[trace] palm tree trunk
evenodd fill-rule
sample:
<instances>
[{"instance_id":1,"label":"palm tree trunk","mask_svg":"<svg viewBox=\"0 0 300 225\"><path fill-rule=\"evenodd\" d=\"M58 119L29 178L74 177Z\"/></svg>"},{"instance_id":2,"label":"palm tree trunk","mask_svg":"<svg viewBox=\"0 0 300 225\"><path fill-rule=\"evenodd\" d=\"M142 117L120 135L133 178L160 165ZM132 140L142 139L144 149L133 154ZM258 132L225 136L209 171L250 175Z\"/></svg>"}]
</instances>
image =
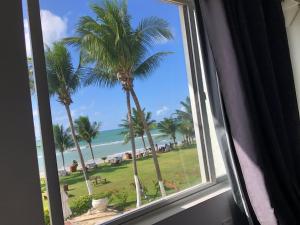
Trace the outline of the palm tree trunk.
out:
<instances>
[{"instance_id":1,"label":"palm tree trunk","mask_svg":"<svg viewBox=\"0 0 300 225\"><path fill-rule=\"evenodd\" d=\"M162 197L164 197L166 196L166 192L164 186L162 177L159 164L157 157L153 140L150 130L146 121L144 113L143 113L137 96L133 88L132 87L130 91L136 106L137 110L141 117L144 127L146 133L151 149L153 159L157 177Z\"/></svg>"},{"instance_id":2,"label":"palm tree trunk","mask_svg":"<svg viewBox=\"0 0 300 225\"><path fill-rule=\"evenodd\" d=\"M175 148L176 142L176 136L172 136L173 141L174 145Z\"/></svg>"},{"instance_id":3,"label":"palm tree trunk","mask_svg":"<svg viewBox=\"0 0 300 225\"><path fill-rule=\"evenodd\" d=\"M65 164L64 153L62 151L61 153L63 165L64 170L66 171Z\"/></svg>"},{"instance_id":4,"label":"palm tree trunk","mask_svg":"<svg viewBox=\"0 0 300 225\"><path fill-rule=\"evenodd\" d=\"M88 142L88 143L91 153L94 163L96 164L94 155L91 143Z\"/></svg>"},{"instance_id":5,"label":"palm tree trunk","mask_svg":"<svg viewBox=\"0 0 300 225\"><path fill-rule=\"evenodd\" d=\"M141 136L143 144L145 151L147 150L145 142L143 135Z\"/></svg>"},{"instance_id":6,"label":"palm tree trunk","mask_svg":"<svg viewBox=\"0 0 300 225\"><path fill-rule=\"evenodd\" d=\"M140 184L138 176L137 164L136 159L136 148L135 144L133 128L132 123L131 106L130 99L130 95L129 91L126 91L126 97L128 113L128 121L130 136L131 143L132 149L132 155L134 174L134 178L136 190L136 194L137 198L136 206L139 207L141 206L141 191Z\"/></svg>"},{"instance_id":7,"label":"palm tree trunk","mask_svg":"<svg viewBox=\"0 0 300 225\"><path fill-rule=\"evenodd\" d=\"M75 130L73 124L73 122L71 114L69 105L65 105L70 126L72 136L76 147L78 152L82 169L85 181L87 186L88 193L91 197L92 193L92 187L87 174L85 165L83 156L79 145L75 134Z\"/></svg>"}]
</instances>

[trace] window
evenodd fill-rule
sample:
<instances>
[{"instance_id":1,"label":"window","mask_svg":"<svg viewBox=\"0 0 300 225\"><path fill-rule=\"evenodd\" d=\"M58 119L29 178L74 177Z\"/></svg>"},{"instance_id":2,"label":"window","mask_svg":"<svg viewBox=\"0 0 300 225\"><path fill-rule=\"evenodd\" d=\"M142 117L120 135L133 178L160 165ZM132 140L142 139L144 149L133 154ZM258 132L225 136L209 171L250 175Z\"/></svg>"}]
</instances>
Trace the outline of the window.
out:
<instances>
[{"instance_id":1,"label":"window","mask_svg":"<svg viewBox=\"0 0 300 225\"><path fill-rule=\"evenodd\" d=\"M33 90L33 102L41 180L48 188L42 187L45 212L49 206L53 214L55 210L62 210L64 220L79 224L90 222L99 223L119 218L121 213L132 214L137 213L175 199L191 191L199 191L203 185L215 184L217 176L226 174L217 142L205 86L205 78L201 77L200 52L192 3L186 4L174 1L137 0L121 1L105 0L96 3L40 0L40 12L35 4L29 4L29 18L26 12L24 20L29 63L36 77L36 90ZM42 26L43 44L41 37L38 26ZM56 201L60 195L61 202ZM39 12L41 19L41 25L38 16Z\"/></svg>"}]
</instances>

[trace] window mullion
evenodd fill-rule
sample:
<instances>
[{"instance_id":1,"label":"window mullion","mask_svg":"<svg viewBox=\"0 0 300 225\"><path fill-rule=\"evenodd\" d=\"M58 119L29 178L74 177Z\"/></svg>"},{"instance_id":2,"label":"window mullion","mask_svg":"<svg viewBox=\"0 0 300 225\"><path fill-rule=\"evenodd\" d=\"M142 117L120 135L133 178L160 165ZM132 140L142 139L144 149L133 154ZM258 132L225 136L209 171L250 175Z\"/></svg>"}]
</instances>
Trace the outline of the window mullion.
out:
<instances>
[{"instance_id":1,"label":"window mullion","mask_svg":"<svg viewBox=\"0 0 300 225\"><path fill-rule=\"evenodd\" d=\"M43 149L46 176L49 205L49 211L52 225L63 225L64 223L62 208L60 191L55 148L53 137L52 124L52 120L49 96L45 62L44 53L44 49L40 15L39 0L27 0L28 8L29 25L31 38L32 55L36 89L40 124L42 145Z\"/></svg>"},{"instance_id":2,"label":"window mullion","mask_svg":"<svg viewBox=\"0 0 300 225\"><path fill-rule=\"evenodd\" d=\"M199 155L201 175L205 173L205 178L204 182L209 182L216 183L216 177L213 157L212 148L208 118L206 104L206 96L204 90L203 79L202 75L205 73L202 59L202 55L200 41L201 37L199 31L196 21L195 12L195 8L192 2L190 2L185 6L183 6L181 14L183 19L182 20L184 24L187 38L185 38L187 50L190 60L189 64L186 65L191 67L187 70L191 72L189 76L191 89L191 96L194 96L194 112L194 118L198 121L195 121L195 131L198 132L199 137L197 139L197 132L196 135L197 145L200 145L199 151Z\"/></svg>"}]
</instances>

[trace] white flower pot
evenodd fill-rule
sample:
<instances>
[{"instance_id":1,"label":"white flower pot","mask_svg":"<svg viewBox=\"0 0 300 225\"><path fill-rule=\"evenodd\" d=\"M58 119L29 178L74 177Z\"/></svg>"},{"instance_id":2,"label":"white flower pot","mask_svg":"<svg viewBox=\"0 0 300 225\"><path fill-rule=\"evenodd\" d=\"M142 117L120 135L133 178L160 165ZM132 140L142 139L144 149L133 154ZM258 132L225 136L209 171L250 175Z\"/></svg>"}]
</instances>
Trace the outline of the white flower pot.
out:
<instances>
[{"instance_id":1,"label":"white flower pot","mask_svg":"<svg viewBox=\"0 0 300 225\"><path fill-rule=\"evenodd\" d=\"M108 198L104 198L100 199L96 199L98 200L93 199L92 201L92 205L94 209L96 209L100 211L106 211L108 204L108 200L109 202Z\"/></svg>"}]
</instances>

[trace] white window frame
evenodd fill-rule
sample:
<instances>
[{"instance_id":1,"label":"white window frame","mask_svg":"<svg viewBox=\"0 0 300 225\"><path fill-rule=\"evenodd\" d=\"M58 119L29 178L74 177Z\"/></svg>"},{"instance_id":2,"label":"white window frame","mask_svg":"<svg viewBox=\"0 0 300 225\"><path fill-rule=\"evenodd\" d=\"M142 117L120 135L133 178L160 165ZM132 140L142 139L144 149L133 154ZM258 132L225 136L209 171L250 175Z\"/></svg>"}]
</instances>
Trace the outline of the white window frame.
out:
<instances>
[{"instance_id":1,"label":"white window frame","mask_svg":"<svg viewBox=\"0 0 300 225\"><path fill-rule=\"evenodd\" d=\"M196 17L194 0L161 0L167 3L177 4L179 9L187 69L189 90L191 101L199 160L201 178L202 184L197 185L166 197L160 199L124 214L121 216L103 224L111 225L115 225L124 223L180 200L185 199L190 196L203 191L219 183L227 180L226 176L216 178L209 128L206 104L206 95L204 91L203 78L204 68L201 51L201 43L199 35L199 28ZM64 225L62 211L55 148L52 132L52 121L46 71L40 14L39 0L27 0L28 8L29 24L31 36L32 54L37 96L42 141L42 145L44 153L45 169L47 180L47 185L49 204L49 211L52 225Z\"/></svg>"}]
</instances>

